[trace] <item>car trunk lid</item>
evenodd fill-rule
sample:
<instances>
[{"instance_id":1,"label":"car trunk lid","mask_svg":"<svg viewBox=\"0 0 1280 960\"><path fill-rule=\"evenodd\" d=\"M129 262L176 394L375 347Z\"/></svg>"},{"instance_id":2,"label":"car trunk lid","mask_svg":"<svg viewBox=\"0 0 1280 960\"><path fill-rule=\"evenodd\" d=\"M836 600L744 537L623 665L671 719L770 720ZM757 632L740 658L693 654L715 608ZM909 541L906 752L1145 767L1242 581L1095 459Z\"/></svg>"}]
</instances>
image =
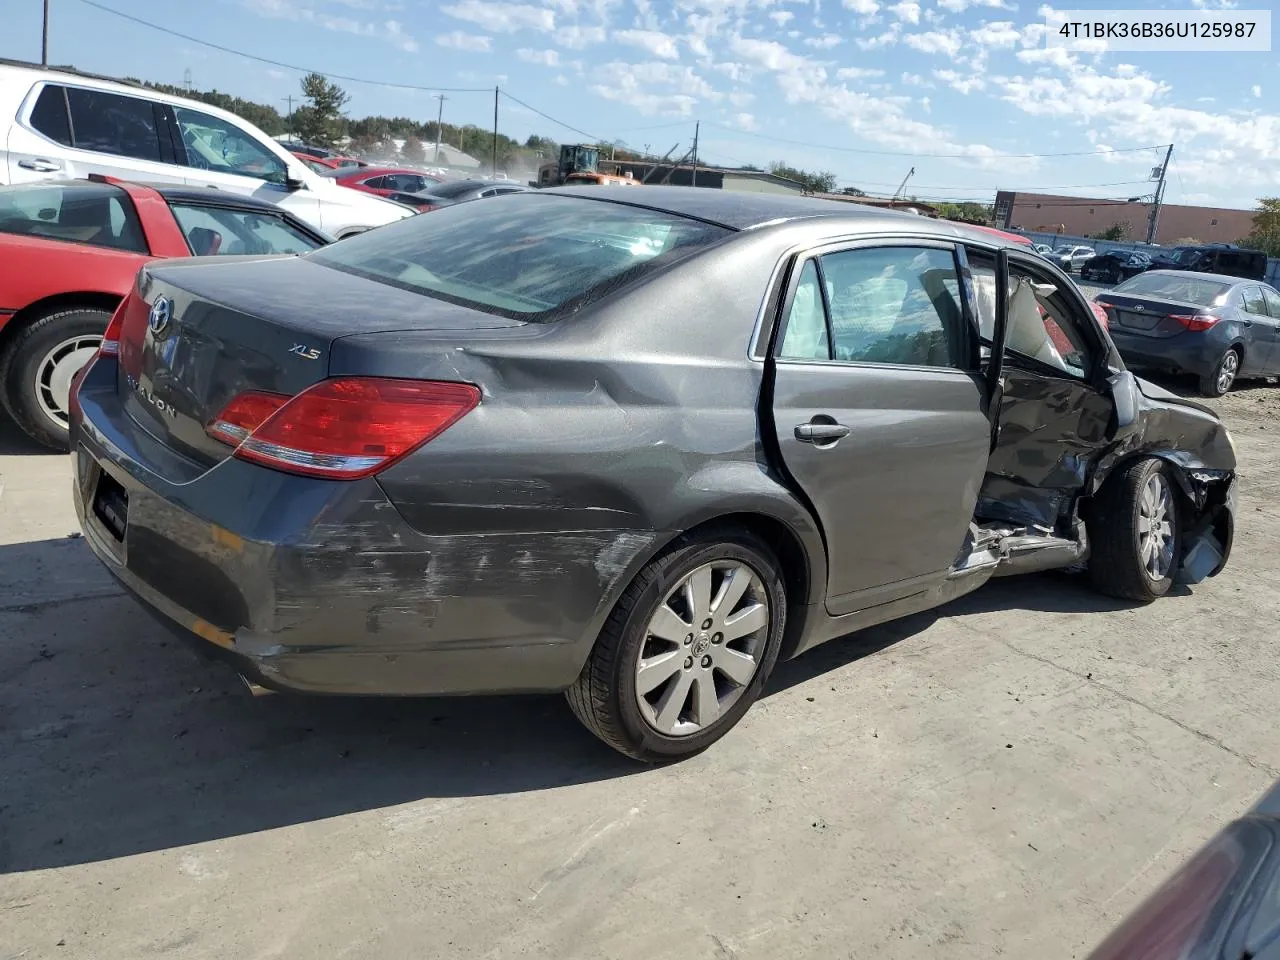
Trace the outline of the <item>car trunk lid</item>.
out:
<instances>
[{"instance_id":1,"label":"car trunk lid","mask_svg":"<svg viewBox=\"0 0 1280 960\"><path fill-rule=\"evenodd\" d=\"M331 345L342 336L410 330L450 331L454 337L471 330L523 327L521 322L467 308L341 272L300 258L273 261L214 263L170 262L145 269L123 315L118 386L128 415L142 429L189 460L208 468L229 457L233 448L205 433L208 425L232 399L250 390L292 397L327 377Z\"/></svg>"},{"instance_id":2,"label":"car trunk lid","mask_svg":"<svg viewBox=\"0 0 1280 960\"><path fill-rule=\"evenodd\" d=\"M1183 322L1173 318L1192 316L1199 314L1210 315L1213 311L1194 302L1119 294L1113 291L1095 300L1107 310L1111 320L1111 328L1121 333L1157 338L1166 338L1187 332L1187 328Z\"/></svg>"}]
</instances>

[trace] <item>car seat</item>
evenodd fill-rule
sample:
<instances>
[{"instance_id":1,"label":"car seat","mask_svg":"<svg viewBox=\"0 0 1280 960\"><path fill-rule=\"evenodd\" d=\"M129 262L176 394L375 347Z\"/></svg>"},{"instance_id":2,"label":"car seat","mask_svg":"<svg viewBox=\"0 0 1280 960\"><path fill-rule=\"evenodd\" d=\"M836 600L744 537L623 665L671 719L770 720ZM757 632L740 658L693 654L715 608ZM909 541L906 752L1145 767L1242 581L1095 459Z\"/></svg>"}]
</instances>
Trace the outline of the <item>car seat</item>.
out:
<instances>
[{"instance_id":1,"label":"car seat","mask_svg":"<svg viewBox=\"0 0 1280 960\"><path fill-rule=\"evenodd\" d=\"M1047 329L1032 281L1025 277L1019 277L1015 288L1009 299L1007 345L1009 349L1061 369L1066 367L1061 354L1055 347Z\"/></svg>"},{"instance_id":2,"label":"car seat","mask_svg":"<svg viewBox=\"0 0 1280 960\"><path fill-rule=\"evenodd\" d=\"M218 254L223 241L222 234L212 229L196 227L190 230L188 237L188 241L194 256L212 256Z\"/></svg>"}]
</instances>

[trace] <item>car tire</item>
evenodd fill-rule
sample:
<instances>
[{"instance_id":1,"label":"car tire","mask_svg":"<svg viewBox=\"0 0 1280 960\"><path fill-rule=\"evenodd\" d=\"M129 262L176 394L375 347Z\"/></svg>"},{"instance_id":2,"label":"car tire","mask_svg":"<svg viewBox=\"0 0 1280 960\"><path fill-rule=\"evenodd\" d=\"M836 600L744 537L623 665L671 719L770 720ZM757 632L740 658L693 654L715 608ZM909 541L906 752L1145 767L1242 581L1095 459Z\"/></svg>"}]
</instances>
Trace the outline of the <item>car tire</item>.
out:
<instances>
[{"instance_id":1,"label":"car tire","mask_svg":"<svg viewBox=\"0 0 1280 960\"><path fill-rule=\"evenodd\" d=\"M1211 397L1220 397L1226 394L1234 384L1237 378L1241 364L1241 354L1237 348L1233 347L1227 350L1209 373L1201 377L1199 386L1201 394Z\"/></svg>"},{"instance_id":2,"label":"car tire","mask_svg":"<svg viewBox=\"0 0 1280 960\"><path fill-rule=\"evenodd\" d=\"M775 555L760 538L742 529L717 529L700 536L684 537L641 570L622 595L605 624L577 681L565 694L577 718L602 741L627 756L650 763L672 762L697 754L731 730L758 697L777 660L786 624L786 596ZM731 638L728 633L756 628Z\"/></svg>"},{"instance_id":3,"label":"car tire","mask_svg":"<svg viewBox=\"0 0 1280 960\"><path fill-rule=\"evenodd\" d=\"M1091 548L1088 569L1094 588L1111 597L1149 603L1169 592L1180 560L1181 534L1179 525L1180 501L1168 466L1158 459L1144 457L1118 469L1107 479L1093 501L1087 522Z\"/></svg>"},{"instance_id":4,"label":"car tire","mask_svg":"<svg viewBox=\"0 0 1280 960\"><path fill-rule=\"evenodd\" d=\"M95 354L110 319L109 311L93 308L74 308L47 313L19 331L0 356L0 398L6 411L26 434L44 446L63 451L68 450L67 393L74 374Z\"/></svg>"}]
</instances>

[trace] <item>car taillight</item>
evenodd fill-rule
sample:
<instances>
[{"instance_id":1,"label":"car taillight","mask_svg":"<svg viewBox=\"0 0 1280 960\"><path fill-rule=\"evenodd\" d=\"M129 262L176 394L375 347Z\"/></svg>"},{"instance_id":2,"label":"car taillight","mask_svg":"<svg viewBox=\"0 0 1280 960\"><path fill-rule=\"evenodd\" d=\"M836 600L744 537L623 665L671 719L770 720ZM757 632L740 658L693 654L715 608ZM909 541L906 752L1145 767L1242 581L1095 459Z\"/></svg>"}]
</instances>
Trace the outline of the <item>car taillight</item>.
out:
<instances>
[{"instance_id":1,"label":"car taillight","mask_svg":"<svg viewBox=\"0 0 1280 960\"><path fill-rule=\"evenodd\" d=\"M1198 314L1194 315L1170 315L1169 319L1175 320L1191 332L1201 332L1207 330L1220 321L1220 317L1213 315Z\"/></svg>"},{"instance_id":2,"label":"car taillight","mask_svg":"<svg viewBox=\"0 0 1280 960\"><path fill-rule=\"evenodd\" d=\"M97 356L118 356L120 352L120 342L126 306L130 298L126 296L117 307L112 315L102 338L98 351Z\"/></svg>"},{"instance_id":3,"label":"car taillight","mask_svg":"<svg viewBox=\"0 0 1280 960\"><path fill-rule=\"evenodd\" d=\"M287 472L334 479L355 479L379 472L437 436L478 405L480 389L466 383L358 377L324 380L292 398L254 391L236 396L206 429L210 436L237 448L233 456Z\"/></svg>"},{"instance_id":4,"label":"car taillight","mask_svg":"<svg viewBox=\"0 0 1280 960\"><path fill-rule=\"evenodd\" d=\"M440 208L435 204L426 203L428 204L418 204L418 212L427 212Z\"/></svg>"}]
</instances>

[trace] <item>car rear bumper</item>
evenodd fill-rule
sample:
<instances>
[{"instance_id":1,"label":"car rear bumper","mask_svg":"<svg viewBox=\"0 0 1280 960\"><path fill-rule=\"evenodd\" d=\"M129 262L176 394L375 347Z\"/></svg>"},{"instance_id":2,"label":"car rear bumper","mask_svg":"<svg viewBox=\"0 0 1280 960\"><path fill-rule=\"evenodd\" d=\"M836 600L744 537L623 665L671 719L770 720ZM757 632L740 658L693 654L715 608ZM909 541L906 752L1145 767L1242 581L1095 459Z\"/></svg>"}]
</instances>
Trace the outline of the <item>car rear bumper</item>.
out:
<instances>
[{"instance_id":1,"label":"car rear bumper","mask_svg":"<svg viewBox=\"0 0 1280 960\"><path fill-rule=\"evenodd\" d=\"M1126 364L1133 367L1143 367L1194 374L1198 376L1210 373L1225 348L1219 348L1201 336L1193 334L1181 334L1166 338L1149 337L1128 333L1113 321L1108 331Z\"/></svg>"},{"instance_id":2,"label":"car rear bumper","mask_svg":"<svg viewBox=\"0 0 1280 960\"><path fill-rule=\"evenodd\" d=\"M87 544L130 592L177 627L210 643L247 678L273 689L320 693L407 695L556 691L575 681L604 618L655 537L634 531L427 535L407 525L374 479L347 483L299 478L229 458L190 483L169 484L146 467L145 437L136 433L114 393L114 371L88 369L73 419L74 503ZM115 483L128 499L122 537L112 534L108 499Z\"/></svg>"}]
</instances>

